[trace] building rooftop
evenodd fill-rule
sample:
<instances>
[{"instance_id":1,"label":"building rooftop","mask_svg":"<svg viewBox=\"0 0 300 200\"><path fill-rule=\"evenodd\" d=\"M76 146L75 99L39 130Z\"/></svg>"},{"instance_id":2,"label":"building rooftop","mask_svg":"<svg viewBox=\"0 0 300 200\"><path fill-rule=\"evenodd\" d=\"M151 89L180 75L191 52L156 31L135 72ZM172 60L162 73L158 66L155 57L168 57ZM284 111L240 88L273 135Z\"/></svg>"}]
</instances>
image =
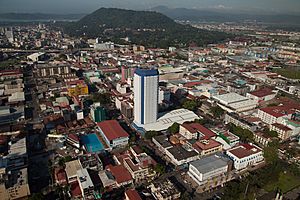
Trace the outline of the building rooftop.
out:
<instances>
[{"instance_id":1,"label":"building rooftop","mask_svg":"<svg viewBox=\"0 0 300 200\"><path fill-rule=\"evenodd\" d=\"M110 171L114 177L117 183L121 184L125 182L128 182L132 180L132 178L129 172L125 167L121 165L115 166L110 165L106 168Z\"/></svg>"},{"instance_id":2,"label":"building rooftop","mask_svg":"<svg viewBox=\"0 0 300 200\"><path fill-rule=\"evenodd\" d=\"M201 151L204 150L206 150L214 148L221 146L222 146L222 144L218 142L213 139L208 139L210 140L198 141L197 142L193 144L193 147Z\"/></svg>"},{"instance_id":3,"label":"building rooftop","mask_svg":"<svg viewBox=\"0 0 300 200\"><path fill-rule=\"evenodd\" d=\"M135 189L127 189L125 192L125 194L129 200L142 200L142 199L138 193Z\"/></svg>"},{"instance_id":4,"label":"building rooftop","mask_svg":"<svg viewBox=\"0 0 300 200\"><path fill-rule=\"evenodd\" d=\"M260 149L256 146L249 144L240 144L240 145L228 150L228 152L229 152L237 157L241 159L249 156L253 154L255 154L261 152L261 149Z\"/></svg>"},{"instance_id":5,"label":"building rooftop","mask_svg":"<svg viewBox=\"0 0 300 200\"><path fill-rule=\"evenodd\" d=\"M275 94L271 88L263 88L258 90L257 90L250 93L251 94L257 97L264 97L270 95Z\"/></svg>"},{"instance_id":6,"label":"building rooftop","mask_svg":"<svg viewBox=\"0 0 300 200\"><path fill-rule=\"evenodd\" d=\"M65 164L66 167L65 168L66 173L68 178L72 177L77 176L77 171L81 169L82 168L81 164L79 160L75 160L67 162Z\"/></svg>"},{"instance_id":7,"label":"building rooftop","mask_svg":"<svg viewBox=\"0 0 300 200\"><path fill-rule=\"evenodd\" d=\"M194 121L195 119L199 119L199 117L193 112L189 110L185 109L179 109L164 113L160 113L157 122L149 124L146 124L144 127L145 130L148 131L152 130L157 131L165 130L176 122L177 123L182 124L185 122Z\"/></svg>"},{"instance_id":8,"label":"building rooftop","mask_svg":"<svg viewBox=\"0 0 300 200\"><path fill-rule=\"evenodd\" d=\"M83 189L90 188L94 186L91 179L89 174L87 170L88 169L82 169L84 168L77 170L77 175L78 175L81 186Z\"/></svg>"},{"instance_id":9,"label":"building rooftop","mask_svg":"<svg viewBox=\"0 0 300 200\"><path fill-rule=\"evenodd\" d=\"M169 142L167 137L164 135L158 135L160 136L156 136L152 139L154 139L164 148L172 147L171 143Z\"/></svg>"},{"instance_id":10,"label":"building rooftop","mask_svg":"<svg viewBox=\"0 0 300 200\"><path fill-rule=\"evenodd\" d=\"M124 130L116 120L108 120L104 121L97 123L97 125L103 132L107 138L109 140L113 140L119 138L125 137L129 137L128 133Z\"/></svg>"},{"instance_id":11,"label":"building rooftop","mask_svg":"<svg viewBox=\"0 0 300 200\"><path fill-rule=\"evenodd\" d=\"M290 114L294 113L295 112L294 109L291 108L286 106L272 106L274 107L269 107L261 108L260 110L269 114L270 115L271 115L277 118L280 117Z\"/></svg>"},{"instance_id":12,"label":"building rooftop","mask_svg":"<svg viewBox=\"0 0 300 200\"><path fill-rule=\"evenodd\" d=\"M225 157L226 156L222 156L214 154L215 155L208 156L191 162L190 165L194 166L199 172L204 174L215 170L223 167L227 166L230 161L230 159Z\"/></svg>"},{"instance_id":13,"label":"building rooftop","mask_svg":"<svg viewBox=\"0 0 300 200\"><path fill-rule=\"evenodd\" d=\"M217 95L213 97L215 99L227 105L227 104L231 104L234 103L248 100L249 99L245 97L236 93L226 93L228 94Z\"/></svg>"},{"instance_id":14,"label":"building rooftop","mask_svg":"<svg viewBox=\"0 0 300 200\"><path fill-rule=\"evenodd\" d=\"M172 154L175 159L179 161L192 157L196 156L199 154L196 151L192 150L189 151L184 148L181 146L175 146L166 150L168 151Z\"/></svg>"},{"instance_id":15,"label":"building rooftop","mask_svg":"<svg viewBox=\"0 0 300 200\"><path fill-rule=\"evenodd\" d=\"M156 69L144 69L138 68L135 70L135 74L139 75L140 76L155 76L159 74L158 70Z\"/></svg>"},{"instance_id":16,"label":"building rooftop","mask_svg":"<svg viewBox=\"0 0 300 200\"><path fill-rule=\"evenodd\" d=\"M208 129L202 125L198 123L184 123L180 126L182 126L188 130L189 132L194 133L198 133L200 134L199 139L205 139L207 140L211 138L212 137L216 136L216 134L212 131Z\"/></svg>"},{"instance_id":17,"label":"building rooftop","mask_svg":"<svg viewBox=\"0 0 300 200\"><path fill-rule=\"evenodd\" d=\"M285 131L291 131L292 129L282 124L276 123L272 124L272 126L274 126L279 129Z\"/></svg>"}]
</instances>

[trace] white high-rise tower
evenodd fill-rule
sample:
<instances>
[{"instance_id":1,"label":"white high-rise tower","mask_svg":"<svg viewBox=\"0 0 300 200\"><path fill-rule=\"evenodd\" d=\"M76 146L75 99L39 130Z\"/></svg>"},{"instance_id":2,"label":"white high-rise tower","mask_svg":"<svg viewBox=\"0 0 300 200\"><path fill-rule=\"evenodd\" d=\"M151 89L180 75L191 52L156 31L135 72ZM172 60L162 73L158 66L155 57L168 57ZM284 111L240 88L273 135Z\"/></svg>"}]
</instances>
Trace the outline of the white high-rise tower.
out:
<instances>
[{"instance_id":1,"label":"white high-rise tower","mask_svg":"<svg viewBox=\"0 0 300 200\"><path fill-rule=\"evenodd\" d=\"M157 122L158 104L158 92L159 74L157 69L136 69L134 76L134 124L139 127L143 127L143 125Z\"/></svg>"}]
</instances>

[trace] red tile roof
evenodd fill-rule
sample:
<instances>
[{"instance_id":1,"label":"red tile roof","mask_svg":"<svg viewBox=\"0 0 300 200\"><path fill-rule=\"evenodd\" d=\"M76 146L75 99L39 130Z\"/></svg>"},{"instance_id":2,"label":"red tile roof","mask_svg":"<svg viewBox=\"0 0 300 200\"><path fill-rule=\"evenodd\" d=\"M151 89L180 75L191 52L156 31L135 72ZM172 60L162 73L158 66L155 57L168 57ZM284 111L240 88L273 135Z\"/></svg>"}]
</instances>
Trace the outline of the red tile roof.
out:
<instances>
[{"instance_id":1,"label":"red tile roof","mask_svg":"<svg viewBox=\"0 0 300 200\"><path fill-rule=\"evenodd\" d=\"M120 184L127 182L132 181L132 178L129 172L125 167L121 165L115 166L109 165L107 168L112 174L114 176L117 183Z\"/></svg>"},{"instance_id":2,"label":"red tile roof","mask_svg":"<svg viewBox=\"0 0 300 200\"><path fill-rule=\"evenodd\" d=\"M203 80L201 81L189 82L184 84L184 87L193 87L199 85L213 83L211 81L207 80Z\"/></svg>"},{"instance_id":3,"label":"red tile roof","mask_svg":"<svg viewBox=\"0 0 300 200\"><path fill-rule=\"evenodd\" d=\"M251 94L258 97L264 97L270 95L275 94L275 92L273 92L271 88L263 88L258 90L257 90L250 93Z\"/></svg>"},{"instance_id":4,"label":"red tile roof","mask_svg":"<svg viewBox=\"0 0 300 200\"><path fill-rule=\"evenodd\" d=\"M68 137L69 138L77 142L79 142L79 137L75 134L69 134Z\"/></svg>"},{"instance_id":5,"label":"red tile roof","mask_svg":"<svg viewBox=\"0 0 300 200\"><path fill-rule=\"evenodd\" d=\"M274 107L269 107L261 108L260 110L269 114L277 118L280 117L290 114L294 113L294 109L291 108L286 106L272 106Z\"/></svg>"},{"instance_id":6,"label":"red tile roof","mask_svg":"<svg viewBox=\"0 0 300 200\"><path fill-rule=\"evenodd\" d=\"M259 152L260 152L262 151L258 148L252 145L248 144L240 144L240 145L229 150L230 154L231 153L240 159L247 157L253 154L255 154Z\"/></svg>"},{"instance_id":7,"label":"red tile roof","mask_svg":"<svg viewBox=\"0 0 300 200\"><path fill-rule=\"evenodd\" d=\"M142 200L142 199L138 193L135 189L129 189L125 191L125 194L129 200Z\"/></svg>"},{"instance_id":8,"label":"red tile roof","mask_svg":"<svg viewBox=\"0 0 300 200\"><path fill-rule=\"evenodd\" d=\"M195 143L193 145L194 148L198 148L200 150L206 150L218 147L222 145L222 144L212 139L211 139L206 142L208 143L198 141Z\"/></svg>"},{"instance_id":9,"label":"red tile roof","mask_svg":"<svg viewBox=\"0 0 300 200\"><path fill-rule=\"evenodd\" d=\"M55 177L56 181L62 184L67 184L67 178L66 173L63 169L55 168Z\"/></svg>"},{"instance_id":10,"label":"red tile roof","mask_svg":"<svg viewBox=\"0 0 300 200\"><path fill-rule=\"evenodd\" d=\"M216 134L210 130L198 123L186 123L182 124L182 126L192 133L200 132L200 133L204 135L204 136L199 139L205 139L207 140L211 138L212 137L216 136Z\"/></svg>"},{"instance_id":11,"label":"red tile roof","mask_svg":"<svg viewBox=\"0 0 300 200\"><path fill-rule=\"evenodd\" d=\"M107 139L111 141L112 140L123 137L129 137L128 133L124 130L116 120L108 120L104 121L97 123L97 125L103 132L107 138Z\"/></svg>"},{"instance_id":12,"label":"red tile roof","mask_svg":"<svg viewBox=\"0 0 300 200\"><path fill-rule=\"evenodd\" d=\"M76 179L76 181L71 183L71 188L70 188L71 190L71 194L73 198L75 198L82 197L82 193L79 185L79 183Z\"/></svg>"}]
</instances>

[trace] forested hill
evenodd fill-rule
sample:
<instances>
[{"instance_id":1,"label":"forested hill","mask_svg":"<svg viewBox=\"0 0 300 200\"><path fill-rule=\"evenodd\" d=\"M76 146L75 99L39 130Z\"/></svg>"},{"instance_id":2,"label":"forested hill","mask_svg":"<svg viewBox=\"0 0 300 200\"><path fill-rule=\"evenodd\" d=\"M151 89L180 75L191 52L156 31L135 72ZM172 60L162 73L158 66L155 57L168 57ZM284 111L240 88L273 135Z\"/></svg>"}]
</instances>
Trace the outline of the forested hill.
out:
<instances>
[{"instance_id":1,"label":"forested hill","mask_svg":"<svg viewBox=\"0 0 300 200\"><path fill-rule=\"evenodd\" d=\"M171 19L160 13L149 11L138 11L110 8L101 8L96 11L84 17L78 21L65 24L63 27L67 35L80 37L85 36L91 38L100 37L103 41L110 40L117 42L123 42L119 39L122 38L129 37L131 43L140 44L149 47L160 47L164 48L170 46L175 46L182 47L190 45L192 43L199 45L204 45L221 41L229 37L229 35L219 32L213 32L194 28L188 25L182 25L175 22Z\"/></svg>"}]
</instances>

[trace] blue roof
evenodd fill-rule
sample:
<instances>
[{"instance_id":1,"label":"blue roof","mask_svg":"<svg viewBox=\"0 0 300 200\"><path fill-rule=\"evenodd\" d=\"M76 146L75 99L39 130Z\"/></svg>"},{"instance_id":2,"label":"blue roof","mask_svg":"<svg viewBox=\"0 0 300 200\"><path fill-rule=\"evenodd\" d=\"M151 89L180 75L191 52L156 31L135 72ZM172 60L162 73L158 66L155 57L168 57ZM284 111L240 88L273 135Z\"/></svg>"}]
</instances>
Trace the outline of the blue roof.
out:
<instances>
[{"instance_id":1,"label":"blue roof","mask_svg":"<svg viewBox=\"0 0 300 200\"><path fill-rule=\"evenodd\" d=\"M159 74L158 70L156 69L142 69L138 68L135 70L135 74L142 76L155 76Z\"/></svg>"}]
</instances>

